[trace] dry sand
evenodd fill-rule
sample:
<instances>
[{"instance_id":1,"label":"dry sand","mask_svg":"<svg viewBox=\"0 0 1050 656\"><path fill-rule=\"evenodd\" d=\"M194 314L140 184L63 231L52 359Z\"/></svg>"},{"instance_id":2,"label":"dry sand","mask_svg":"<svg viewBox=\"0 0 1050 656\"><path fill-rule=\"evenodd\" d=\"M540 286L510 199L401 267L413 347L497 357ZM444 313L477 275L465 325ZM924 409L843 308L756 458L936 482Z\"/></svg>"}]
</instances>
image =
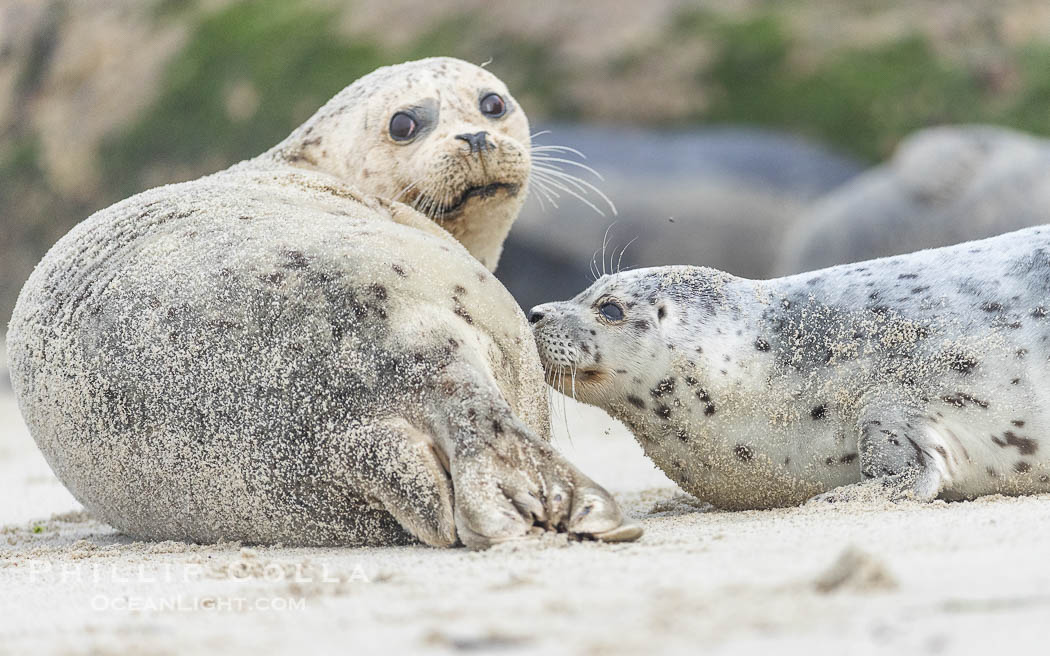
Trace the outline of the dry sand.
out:
<instances>
[{"instance_id":1,"label":"dry sand","mask_svg":"<svg viewBox=\"0 0 1050 656\"><path fill-rule=\"evenodd\" d=\"M684 496L647 461L627 433L597 410L571 405L557 417L559 447L586 472L609 487L647 530L640 542L624 545L572 543L554 534L477 553L419 547L352 549L298 549L134 543L87 516L52 475L25 430L8 389L0 391L0 653L153 654L220 650L226 654L290 651L320 653L498 652L507 654L685 652L724 653L994 653L1008 647L1019 653L1044 653L1050 633L1050 496L883 507L863 504L757 512L716 512Z\"/></svg>"}]
</instances>

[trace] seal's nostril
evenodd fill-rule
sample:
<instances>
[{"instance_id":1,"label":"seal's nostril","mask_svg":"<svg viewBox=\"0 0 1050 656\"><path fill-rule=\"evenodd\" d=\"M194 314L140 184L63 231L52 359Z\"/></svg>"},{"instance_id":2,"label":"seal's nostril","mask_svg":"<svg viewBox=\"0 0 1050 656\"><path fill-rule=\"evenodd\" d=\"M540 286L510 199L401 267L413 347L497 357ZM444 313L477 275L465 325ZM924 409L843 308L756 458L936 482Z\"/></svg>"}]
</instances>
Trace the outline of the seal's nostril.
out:
<instances>
[{"instance_id":1,"label":"seal's nostril","mask_svg":"<svg viewBox=\"0 0 1050 656\"><path fill-rule=\"evenodd\" d=\"M467 133L456 135L454 139L462 140L466 142L469 146L471 153L478 153L482 151L491 149L491 144L488 143L486 130L474 133Z\"/></svg>"},{"instance_id":2,"label":"seal's nostril","mask_svg":"<svg viewBox=\"0 0 1050 656\"><path fill-rule=\"evenodd\" d=\"M535 310L531 310L528 316L528 319L530 323L534 324L541 320L545 315L542 313Z\"/></svg>"}]
</instances>

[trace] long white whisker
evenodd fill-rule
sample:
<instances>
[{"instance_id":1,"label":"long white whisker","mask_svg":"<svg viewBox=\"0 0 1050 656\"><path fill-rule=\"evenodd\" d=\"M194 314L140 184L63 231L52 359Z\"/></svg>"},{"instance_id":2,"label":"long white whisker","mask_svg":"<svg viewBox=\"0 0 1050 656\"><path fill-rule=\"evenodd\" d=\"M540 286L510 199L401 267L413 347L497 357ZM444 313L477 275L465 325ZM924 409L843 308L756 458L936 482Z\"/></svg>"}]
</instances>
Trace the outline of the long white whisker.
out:
<instances>
[{"instance_id":1,"label":"long white whisker","mask_svg":"<svg viewBox=\"0 0 1050 656\"><path fill-rule=\"evenodd\" d=\"M601 248L602 256L602 270L604 276L606 272L605 256L608 239L611 229L616 225L616 221L613 221L607 228L604 235Z\"/></svg>"},{"instance_id":2,"label":"long white whisker","mask_svg":"<svg viewBox=\"0 0 1050 656\"><path fill-rule=\"evenodd\" d=\"M593 193L606 204L613 215L619 215L615 205L603 191L593 184L564 170L563 166L576 167L593 175L600 181L605 182L604 178L596 169L582 162L567 158L563 155L573 155L583 160L587 159L586 155L578 149L567 146L554 144L533 144L532 140L540 135L552 133L548 130L542 130L530 136L530 145L533 163L532 169L535 174L534 180L546 182L552 189L547 190L557 196L556 189L575 197L602 216L606 213L584 196Z\"/></svg>"},{"instance_id":3,"label":"long white whisker","mask_svg":"<svg viewBox=\"0 0 1050 656\"><path fill-rule=\"evenodd\" d=\"M532 174L555 188L575 197L602 216L607 216L604 212L588 199L580 193L552 178L547 178L547 172L538 170L534 168ZM615 208L610 201L610 205L615 211ZM602 195L604 199L604 194L600 194Z\"/></svg>"},{"instance_id":4,"label":"long white whisker","mask_svg":"<svg viewBox=\"0 0 1050 656\"><path fill-rule=\"evenodd\" d=\"M554 208L558 208L557 198L560 198L556 191L550 189L540 180L536 179L534 182L539 191L544 195L547 200Z\"/></svg>"},{"instance_id":5,"label":"long white whisker","mask_svg":"<svg viewBox=\"0 0 1050 656\"><path fill-rule=\"evenodd\" d=\"M532 146L530 150L534 153L539 152L539 153L550 152L561 152L573 154L584 159L587 159L586 155L580 151L572 147L556 145L541 145L539 146Z\"/></svg>"},{"instance_id":6,"label":"long white whisker","mask_svg":"<svg viewBox=\"0 0 1050 656\"><path fill-rule=\"evenodd\" d=\"M436 215L436 211L438 207L439 200L439 196L435 194L430 194L430 202L428 206L428 214L432 219Z\"/></svg>"},{"instance_id":7,"label":"long white whisker","mask_svg":"<svg viewBox=\"0 0 1050 656\"><path fill-rule=\"evenodd\" d=\"M577 167L587 171L596 176L600 180L604 182L603 176L590 166L576 161L563 158L543 155L532 157L533 161L549 162L560 163Z\"/></svg>"},{"instance_id":8,"label":"long white whisker","mask_svg":"<svg viewBox=\"0 0 1050 656\"><path fill-rule=\"evenodd\" d=\"M429 199L428 193L429 186L426 186L419 189L419 192L414 202L414 205L419 212L426 215L425 209Z\"/></svg>"},{"instance_id":9,"label":"long white whisker","mask_svg":"<svg viewBox=\"0 0 1050 656\"><path fill-rule=\"evenodd\" d=\"M614 242L610 241L609 246L609 261L608 265L611 273L615 273L614 260L616 257L616 248ZM615 225L615 222L612 224Z\"/></svg>"},{"instance_id":10,"label":"long white whisker","mask_svg":"<svg viewBox=\"0 0 1050 656\"><path fill-rule=\"evenodd\" d=\"M567 403L567 397L562 391L562 412L563 424L566 436L571 445L573 442L572 437L567 417L568 416ZM564 367L561 367L562 377L564 374Z\"/></svg>"},{"instance_id":11,"label":"long white whisker","mask_svg":"<svg viewBox=\"0 0 1050 656\"><path fill-rule=\"evenodd\" d=\"M392 198L393 201L397 201L406 193L416 186L421 180L416 180L405 187Z\"/></svg>"},{"instance_id":12,"label":"long white whisker","mask_svg":"<svg viewBox=\"0 0 1050 656\"><path fill-rule=\"evenodd\" d=\"M535 195L540 205L540 211L546 213L546 208L544 198L542 194L539 193Z\"/></svg>"},{"instance_id":13,"label":"long white whisker","mask_svg":"<svg viewBox=\"0 0 1050 656\"><path fill-rule=\"evenodd\" d=\"M549 178L555 178L571 184L578 189L583 192L591 191L601 196L610 206L615 214L615 207L611 200L596 186L580 177L564 171L559 168L553 168L542 166L533 166L534 172L540 173Z\"/></svg>"},{"instance_id":14,"label":"long white whisker","mask_svg":"<svg viewBox=\"0 0 1050 656\"><path fill-rule=\"evenodd\" d=\"M554 367L553 363L550 363L545 370L544 379L547 384L547 406L553 413L554 407L554 380L550 377Z\"/></svg>"},{"instance_id":15,"label":"long white whisker","mask_svg":"<svg viewBox=\"0 0 1050 656\"><path fill-rule=\"evenodd\" d=\"M637 235L636 237L630 240L623 248L617 260L616 268L615 272L619 273L622 269L621 265L623 256L628 247L634 243L638 239Z\"/></svg>"},{"instance_id":16,"label":"long white whisker","mask_svg":"<svg viewBox=\"0 0 1050 656\"><path fill-rule=\"evenodd\" d=\"M596 263L597 256L600 249L596 249L591 258L590 265L591 271L595 281L597 281L601 276L601 275Z\"/></svg>"},{"instance_id":17,"label":"long white whisker","mask_svg":"<svg viewBox=\"0 0 1050 656\"><path fill-rule=\"evenodd\" d=\"M427 199L425 203L425 210L424 214L433 220L435 218L438 199L434 192L433 188L429 187L426 190Z\"/></svg>"},{"instance_id":18,"label":"long white whisker","mask_svg":"<svg viewBox=\"0 0 1050 656\"><path fill-rule=\"evenodd\" d=\"M551 191L541 180L535 178L530 181L531 186L535 188L540 195L544 198L556 209L558 206L554 198ZM543 202L541 197L541 207ZM558 195L555 192L554 196Z\"/></svg>"},{"instance_id":19,"label":"long white whisker","mask_svg":"<svg viewBox=\"0 0 1050 656\"><path fill-rule=\"evenodd\" d=\"M555 209L559 208L556 198L557 198L557 194L550 191L544 190L544 195L548 203Z\"/></svg>"},{"instance_id":20,"label":"long white whisker","mask_svg":"<svg viewBox=\"0 0 1050 656\"><path fill-rule=\"evenodd\" d=\"M606 215L588 200L568 188L565 184L573 185L583 193L592 192L599 196L610 208L614 216L618 214L615 204L597 187L583 179L560 170L534 166L532 173L550 184L565 183L557 186L564 191L576 196L604 216Z\"/></svg>"},{"instance_id":21,"label":"long white whisker","mask_svg":"<svg viewBox=\"0 0 1050 656\"><path fill-rule=\"evenodd\" d=\"M430 194L429 197L428 209L427 213L430 218L433 219L436 217L438 207L439 199L438 195Z\"/></svg>"}]
</instances>

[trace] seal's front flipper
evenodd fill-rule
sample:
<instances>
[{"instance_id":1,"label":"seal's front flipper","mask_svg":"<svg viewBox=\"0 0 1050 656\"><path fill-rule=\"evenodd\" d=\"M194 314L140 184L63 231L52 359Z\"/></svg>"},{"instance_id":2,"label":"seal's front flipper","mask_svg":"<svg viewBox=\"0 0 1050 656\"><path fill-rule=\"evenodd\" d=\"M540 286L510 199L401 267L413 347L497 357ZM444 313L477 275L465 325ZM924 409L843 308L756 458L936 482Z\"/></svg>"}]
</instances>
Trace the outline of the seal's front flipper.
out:
<instances>
[{"instance_id":1,"label":"seal's front flipper","mask_svg":"<svg viewBox=\"0 0 1050 656\"><path fill-rule=\"evenodd\" d=\"M642 534L642 529L628 521L611 495L580 472L544 442L529 433L524 427L510 426L496 444L474 451L464 452L453 458L451 467L456 497L455 518L460 539L470 548L483 549L502 542L522 538L545 530L569 533L575 537L614 542L635 540Z\"/></svg>"},{"instance_id":2,"label":"seal's front flipper","mask_svg":"<svg viewBox=\"0 0 1050 656\"><path fill-rule=\"evenodd\" d=\"M455 523L460 540L469 548L482 549L498 543L521 538L544 530L566 532L577 537L616 541L634 540L641 535L641 529L629 523L610 494L581 473L514 415L506 401L493 390L494 385L462 383L462 372L439 387L447 394L434 411L435 434L448 456L455 495ZM450 417L444 409L450 405L460 410Z\"/></svg>"},{"instance_id":3,"label":"seal's front flipper","mask_svg":"<svg viewBox=\"0 0 1050 656\"><path fill-rule=\"evenodd\" d=\"M349 470L359 476L360 489L367 490L368 499L394 516L404 529L426 544L437 547L448 547L457 543L453 506L453 491L446 458L430 435L418 429L402 418L387 418L354 432L352 436L349 457L354 461Z\"/></svg>"},{"instance_id":4,"label":"seal's front flipper","mask_svg":"<svg viewBox=\"0 0 1050 656\"><path fill-rule=\"evenodd\" d=\"M575 484L573 508L568 525L568 531L574 534L593 538L606 542L627 542L637 540L643 533L642 528L625 517L609 493L578 471L575 471Z\"/></svg>"},{"instance_id":5,"label":"seal's front flipper","mask_svg":"<svg viewBox=\"0 0 1050 656\"><path fill-rule=\"evenodd\" d=\"M911 500L927 502L935 499L941 488L936 470L925 468L911 468L899 474L883 476L857 483L836 488L808 499L807 504L843 503L850 502L874 502L887 501L898 502Z\"/></svg>"},{"instance_id":6,"label":"seal's front flipper","mask_svg":"<svg viewBox=\"0 0 1050 656\"><path fill-rule=\"evenodd\" d=\"M936 498L951 480L951 473L955 464L954 456L940 431L923 412L895 398L884 403L871 404L861 415L858 423L860 466L865 482L841 487L815 497L810 502L833 502L882 499L894 501L913 500L929 502Z\"/></svg>"}]
</instances>

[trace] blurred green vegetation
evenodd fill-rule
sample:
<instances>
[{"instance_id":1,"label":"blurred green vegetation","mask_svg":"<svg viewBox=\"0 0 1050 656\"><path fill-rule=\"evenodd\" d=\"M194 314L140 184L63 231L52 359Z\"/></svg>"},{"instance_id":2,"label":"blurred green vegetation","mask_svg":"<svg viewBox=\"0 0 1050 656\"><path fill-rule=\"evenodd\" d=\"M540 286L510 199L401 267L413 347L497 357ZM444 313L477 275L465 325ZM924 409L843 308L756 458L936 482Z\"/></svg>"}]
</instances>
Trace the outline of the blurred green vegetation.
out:
<instances>
[{"instance_id":1,"label":"blurred green vegetation","mask_svg":"<svg viewBox=\"0 0 1050 656\"><path fill-rule=\"evenodd\" d=\"M187 45L168 67L162 93L138 122L103 143L100 152L106 180L123 195L134 193L144 187L143 175L157 165L195 165L206 160L232 162L254 155L281 140L295 126L349 82L388 62L375 44L359 41L343 41L329 30L335 13L287 0L260 0L232 5L220 12L202 17ZM250 120L233 117L226 105L231 89L246 83L256 95L250 101L263 110L251 112Z\"/></svg>"},{"instance_id":2,"label":"blurred green vegetation","mask_svg":"<svg viewBox=\"0 0 1050 656\"><path fill-rule=\"evenodd\" d=\"M939 55L925 37L915 34L873 47L846 48L830 53L809 70L793 64L790 57L800 46L778 14L769 12L734 21L698 9L677 14L671 29L677 39L715 43L717 53L712 64L695 72L699 82L710 86L715 100L709 106L690 115L690 123L746 123L787 130L814 138L871 161L885 158L901 138L917 129L935 124L983 122L1004 124L1036 133L1050 134L1050 44L1029 44L1009 54L1007 61L1015 63L1020 77L1012 85L1018 91L1006 93L982 72Z\"/></svg>"},{"instance_id":3,"label":"blurred green vegetation","mask_svg":"<svg viewBox=\"0 0 1050 656\"><path fill-rule=\"evenodd\" d=\"M198 165L202 160L229 162L253 155L278 141L342 86L381 65L433 55L450 55L476 61L493 58L495 69L526 102L533 117L566 120L593 120L570 87L587 73L558 58L553 42L514 33L513 26L493 24L493 15L455 14L424 30L403 48L393 49L365 39L351 39L333 30L335 10L300 0L261 0L233 4L214 14L197 14L192 38L168 68L160 96L136 123L108 138L99 150L108 185L121 196L141 188L143 173L161 165ZM610 53L608 70L612 76L634 76L645 59L658 59L690 42L712 43L715 55L681 82L706 89L712 101L683 115L657 122L674 124L745 123L797 132L872 161L885 157L905 134L925 126L950 122L994 122L1038 133L1050 133L1050 43L1031 43L1008 54L1018 77L1007 94L981 71L942 56L918 33L884 44L835 50L806 69L791 61L800 44L776 9L767 8L734 20L701 8L678 12L657 42L641 51ZM261 109L245 121L232 117L225 103L232 87L249 83ZM158 21L188 14L193 2L168 0L157 6Z\"/></svg>"}]
</instances>

